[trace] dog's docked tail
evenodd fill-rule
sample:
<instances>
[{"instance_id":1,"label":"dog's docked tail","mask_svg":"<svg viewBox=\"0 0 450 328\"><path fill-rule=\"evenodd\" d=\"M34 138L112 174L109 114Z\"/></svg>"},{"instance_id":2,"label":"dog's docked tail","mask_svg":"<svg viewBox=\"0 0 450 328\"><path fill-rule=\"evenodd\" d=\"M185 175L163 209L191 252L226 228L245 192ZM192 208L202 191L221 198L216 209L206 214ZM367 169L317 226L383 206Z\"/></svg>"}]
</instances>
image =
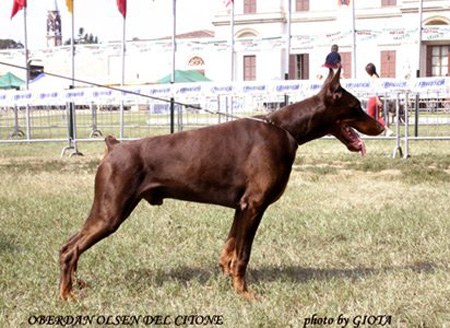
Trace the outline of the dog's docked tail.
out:
<instances>
[{"instance_id":1,"label":"dog's docked tail","mask_svg":"<svg viewBox=\"0 0 450 328\"><path fill-rule=\"evenodd\" d=\"M116 145L120 143L115 137L111 136L107 136L105 139L105 141L107 148L107 153L109 153Z\"/></svg>"}]
</instances>

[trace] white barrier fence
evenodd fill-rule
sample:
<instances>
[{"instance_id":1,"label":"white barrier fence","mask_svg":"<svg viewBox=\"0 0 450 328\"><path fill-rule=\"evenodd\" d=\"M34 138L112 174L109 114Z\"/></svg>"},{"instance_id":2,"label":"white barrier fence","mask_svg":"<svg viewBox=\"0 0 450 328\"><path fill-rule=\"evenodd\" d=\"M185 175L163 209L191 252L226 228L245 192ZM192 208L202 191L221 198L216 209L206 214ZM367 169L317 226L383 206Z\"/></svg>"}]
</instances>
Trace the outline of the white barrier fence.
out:
<instances>
[{"instance_id":1,"label":"white barrier fence","mask_svg":"<svg viewBox=\"0 0 450 328\"><path fill-rule=\"evenodd\" d=\"M296 102L317 93L322 86L322 81L289 80L282 81L227 83L210 82L128 86L123 88L93 87L83 87L67 90L0 91L0 143L68 141L70 147L80 141L103 140L103 136L110 134L126 139L135 138L169 132L169 128L175 126L175 131L224 122L238 116L261 114L278 109L285 101ZM341 80L342 86L364 101L376 93L385 99L385 120L398 127L404 141L426 139L450 139L450 77L437 77L406 80L394 79L362 80ZM175 112L171 117L169 101L171 97L176 101Z\"/></svg>"},{"instance_id":2,"label":"white barrier fence","mask_svg":"<svg viewBox=\"0 0 450 328\"><path fill-rule=\"evenodd\" d=\"M154 85L127 86L122 88L86 87L67 90L39 90L17 91L0 91L0 107L27 106L65 105L68 101L87 106L91 103L119 103L125 101L138 103L145 99L163 98L167 100L171 97L182 99L192 97L214 97L220 95L251 95L264 95L270 98L289 94L301 99L315 94L322 87L322 81L296 80L290 80L282 81L277 80L265 82L219 83L215 82L185 83ZM433 94L437 97L450 94L450 77L438 77L436 78L424 78L407 80L393 79L363 80L342 80L342 86L349 91L354 93L365 94L377 93L384 94L399 92L415 93L428 95Z\"/></svg>"}]
</instances>

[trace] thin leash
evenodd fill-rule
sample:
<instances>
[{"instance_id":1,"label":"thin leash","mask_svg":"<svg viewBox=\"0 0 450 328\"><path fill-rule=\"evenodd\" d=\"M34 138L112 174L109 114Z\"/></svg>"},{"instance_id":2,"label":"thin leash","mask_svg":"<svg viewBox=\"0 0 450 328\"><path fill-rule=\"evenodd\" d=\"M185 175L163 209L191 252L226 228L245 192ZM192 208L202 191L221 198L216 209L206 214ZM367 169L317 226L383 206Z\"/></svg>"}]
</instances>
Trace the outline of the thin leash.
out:
<instances>
[{"instance_id":1,"label":"thin leash","mask_svg":"<svg viewBox=\"0 0 450 328\"><path fill-rule=\"evenodd\" d=\"M59 74L53 73L46 71L41 72L47 75L58 78L88 85L102 88L127 94L134 95L142 97L167 103L174 103L175 105L184 106L184 107L203 111L209 114L215 115L219 115L235 119L249 119L266 123L270 124L271 123L267 120L260 118L248 116L244 116L244 117L218 111L209 110L200 106L194 105L189 104L177 101L159 97L144 94L130 90L120 88L97 83L95 82L70 77ZM13 64L0 61L0 65L3 65L23 70L29 71L29 69L25 67L18 65Z\"/></svg>"}]
</instances>

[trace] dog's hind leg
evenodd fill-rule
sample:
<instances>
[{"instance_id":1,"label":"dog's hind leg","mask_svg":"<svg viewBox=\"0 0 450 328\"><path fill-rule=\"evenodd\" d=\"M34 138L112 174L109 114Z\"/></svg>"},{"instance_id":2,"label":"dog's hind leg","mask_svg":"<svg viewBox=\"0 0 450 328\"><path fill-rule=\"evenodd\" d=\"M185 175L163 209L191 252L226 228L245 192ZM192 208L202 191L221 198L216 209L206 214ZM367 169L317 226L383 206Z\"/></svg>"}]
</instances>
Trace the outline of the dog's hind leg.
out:
<instances>
[{"instance_id":1,"label":"dog's hind leg","mask_svg":"<svg viewBox=\"0 0 450 328\"><path fill-rule=\"evenodd\" d=\"M77 250L73 248L73 244L79 239L80 233L77 233L69 239L66 243L60 250L60 265L61 269L60 276L60 297L65 300L72 295L72 278L76 270L77 263L79 254L78 254Z\"/></svg>"},{"instance_id":2,"label":"dog's hind leg","mask_svg":"<svg viewBox=\"0 0 450 328\"><path fill-rule=\"evenodd\" d=\"M105 200L101 206L98 201L94 203L93 208L81 231L69 239L65 245L60 249L60 298L64 300L72 296L73 277L75 276L79 257L85 251L101 240L115 232L123 221L127 218L132 211L139 202L139 199L131 198L123 203L116 199ZM106 202L110 206L104 206Z\"/></svg>"}]
</instances>

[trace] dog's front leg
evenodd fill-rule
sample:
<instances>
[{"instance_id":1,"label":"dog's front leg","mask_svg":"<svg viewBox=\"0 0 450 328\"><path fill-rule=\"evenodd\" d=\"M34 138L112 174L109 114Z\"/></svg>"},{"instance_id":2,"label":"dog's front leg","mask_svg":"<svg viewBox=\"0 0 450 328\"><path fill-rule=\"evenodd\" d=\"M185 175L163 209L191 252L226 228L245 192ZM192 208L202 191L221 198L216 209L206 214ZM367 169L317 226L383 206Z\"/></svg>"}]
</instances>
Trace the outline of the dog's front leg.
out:
<instances>
[{"instance_id":1,"label":"dog's front leg","mask_svg":"<svg viewBox=\"0 0 450 328\"><path fill-rule=\"evenodd\" d=\"M234 289L248 299L254 299L256 295L253 293L248 291L246 279L246 270L250 258L252 245L255 235L264 212L264 210L255 208L251 206L242 211L242 213L237 221L235 229L236 233L236 237L234 255L230 267L230 272L232 279Z\"/></svg>"},{"instance_id":2,"label":"dog's front leg","mask_svg":"<svg viewBox=\"0 0 450 328\"><path fill-rule=\"evenodd\" d=\"M237 209L235 212L233 223L224 246L220 257L219 264L222 270L225 275L231 275L231 265L235 256L236 240L237 228L240 218L241 213L242 213L240 209Z\"/></svg>"}]
</instances>

